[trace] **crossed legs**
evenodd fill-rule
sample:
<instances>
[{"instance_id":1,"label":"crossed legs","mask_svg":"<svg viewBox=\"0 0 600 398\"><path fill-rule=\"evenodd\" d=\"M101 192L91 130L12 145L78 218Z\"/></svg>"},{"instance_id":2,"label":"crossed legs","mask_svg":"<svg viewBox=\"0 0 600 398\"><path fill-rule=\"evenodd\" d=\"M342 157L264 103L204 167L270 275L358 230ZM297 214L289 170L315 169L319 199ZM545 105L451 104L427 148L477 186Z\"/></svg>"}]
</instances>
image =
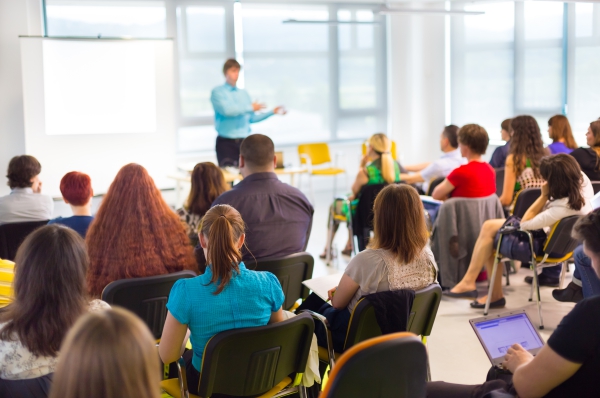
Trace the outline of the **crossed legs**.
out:
<instances>
[{"instance_id":1,"label":"crossed legs","mask_svg":"<svg viewBox=\"0 0 600 398\"><path fill-rule=\"evenodd\" d=\"M463 279L455 286L451 290L452 293L461 293L476 290L476 280L484 265L487 268L488 280L491 280L495 251L493 244L494 239L497 233L504 223L506 219L491 219L484 222L478 238L475 245L469 267ZM502 278L496 276L492 292L492 302L503 298L502 285ZM485 303L487 297L478 298L478 303ZM497 269L503 269L500 265Z\"/></svg>"}]
</instances>

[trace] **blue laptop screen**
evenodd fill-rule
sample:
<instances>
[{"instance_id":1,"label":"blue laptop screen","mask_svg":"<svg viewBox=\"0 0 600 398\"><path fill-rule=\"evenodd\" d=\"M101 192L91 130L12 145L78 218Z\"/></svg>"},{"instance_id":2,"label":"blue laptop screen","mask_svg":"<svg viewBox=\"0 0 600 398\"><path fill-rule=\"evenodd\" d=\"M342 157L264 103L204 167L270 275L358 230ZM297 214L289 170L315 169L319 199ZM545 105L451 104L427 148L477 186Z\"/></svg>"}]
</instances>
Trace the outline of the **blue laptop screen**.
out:
<instances>
[{"instance_id":1,"label":"blue laptop screen","mask_svg":"<svg viewBox=\"0 0 600 398\"><path fill-rule=\"evenodd\" d=\"M525 314L518 314L482 322L475 324L475 326L481 339L486 347L492 358L503 357L512 344L518 343L527 350L531 350L543 346L543 342L540 339L529 319Z\"/></svg>"}]
</instances>

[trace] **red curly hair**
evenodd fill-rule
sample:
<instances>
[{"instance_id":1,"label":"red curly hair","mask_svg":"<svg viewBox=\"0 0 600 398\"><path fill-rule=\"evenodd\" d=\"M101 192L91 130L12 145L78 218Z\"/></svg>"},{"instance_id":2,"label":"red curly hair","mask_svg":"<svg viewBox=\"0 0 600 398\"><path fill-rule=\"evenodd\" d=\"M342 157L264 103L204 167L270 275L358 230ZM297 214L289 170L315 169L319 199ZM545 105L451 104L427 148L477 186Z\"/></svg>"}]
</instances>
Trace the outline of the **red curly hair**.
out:
<instances>
[{"instance_id":1,"label":"red curly hair","mask_svg":"<svg viewBox=\"0 0 600 398\"><path fill-rule=\"evenodd\" d=\"M197 272L197 266L189 240L178 217L166 203L145 168L137 164L128 164L119 171L104 198L86 236L90 263L87 275L87 284L90 294L98 298L107 284L119 279L160 275L189 269Z\"/></svg>"}]
</instances>

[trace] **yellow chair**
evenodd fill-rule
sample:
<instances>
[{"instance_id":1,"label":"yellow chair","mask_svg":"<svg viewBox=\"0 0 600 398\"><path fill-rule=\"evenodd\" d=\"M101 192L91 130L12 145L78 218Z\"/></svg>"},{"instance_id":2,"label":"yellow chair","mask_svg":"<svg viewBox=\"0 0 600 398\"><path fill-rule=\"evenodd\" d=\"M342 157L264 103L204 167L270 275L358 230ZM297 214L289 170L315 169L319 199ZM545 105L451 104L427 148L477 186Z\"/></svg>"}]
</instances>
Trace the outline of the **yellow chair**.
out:
<instances>
[{"instance_id":1,"label":"yellow chair","mask_svg":"<svg viewBox=\"0 0 600 398\"><path fill-rule=\"evenodd\" d=\"M396 145L395 141L392 140L391 143L391 152L393 159L397 161L397 156ZM365 140L362 145L362 154L363 156L366 155L367 149L367 143Z\"/></svg>"},{"instance_id":2,"label":"yellow chair","mask_svg":"<svg viewBox=\"0 0 600 398\"><path fill-rule=\"evenodd\" d=\"M12 300L13 294L12 289L12 285L14 277L14 264L12 261L0 259L0 307L3 307L9 304Z\"/></svg>"},{"instance_id":3,"label":"yellow chair","mask_svg":"<svg viewBox=\"0 0 600 398\"><path fill-rule=\"evenodd\" d=\"M333 176L334 178L333 192L335 197L337 185L337 175L346 173L345 169L337 167L336 161L332 167L326 165L331 163L332 159L330 153L327 143L312 143L310 144L303 144L298 146L298 152L301 165L306 165L309 176L309 182L311 197L314 204L314 194L312 184L312 176ZM324 166L322 167L314 168L314 166Z\"/></svg>"}]
</instances>

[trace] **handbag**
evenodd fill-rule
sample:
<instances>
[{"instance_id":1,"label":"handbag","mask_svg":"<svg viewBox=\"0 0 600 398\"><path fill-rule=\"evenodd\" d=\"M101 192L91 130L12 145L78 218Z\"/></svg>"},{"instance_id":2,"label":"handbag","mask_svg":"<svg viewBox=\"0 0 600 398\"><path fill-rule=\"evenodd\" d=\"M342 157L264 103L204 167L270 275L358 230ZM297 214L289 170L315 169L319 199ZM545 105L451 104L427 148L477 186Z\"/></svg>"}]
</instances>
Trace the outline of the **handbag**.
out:
<instances>
[{"instance_id":1,"label":"handbag","mask_svg":"<svg viewBox=\"0 0 600 398\"><path fill-rule=\"evenodd\" d=\"M502 239L499 252L502 256L508 258L526 263L530 263L532 257L529 238L524 232L518 232L520 226L521 218L514 216L510 216L505 222L496 235L494 241L494 248L496 248L501 235ZM529 231L532 235L535 255L542 255L544 246L547 236L543 229ZM502 235L501 230L510 229L512 233Z\"/></svg>"}]
</instances>

